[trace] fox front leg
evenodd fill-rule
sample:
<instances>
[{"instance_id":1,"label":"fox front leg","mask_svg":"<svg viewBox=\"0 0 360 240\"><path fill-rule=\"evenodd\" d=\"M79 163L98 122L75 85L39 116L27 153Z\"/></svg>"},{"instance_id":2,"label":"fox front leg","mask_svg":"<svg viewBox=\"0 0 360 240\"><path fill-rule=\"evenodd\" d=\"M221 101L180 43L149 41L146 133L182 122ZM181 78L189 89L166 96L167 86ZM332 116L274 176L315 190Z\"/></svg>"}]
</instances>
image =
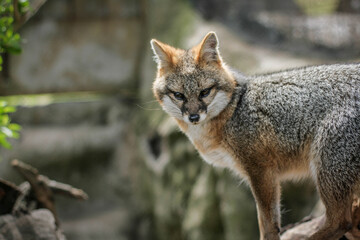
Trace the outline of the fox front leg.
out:
<instances>
[{"instance_id":1,"label":"fox front leg","mask_svg":"<svg viewBox=\"0 0 360 240\"><path fill-rule=\"evenodd\" d=\"M252 192L256 201L258 220L260 232L260 240L280 240L279 231L280 233L280 185L279 181L275 178L271 172L263 173L258 172L250 177L250 183Z\"/></svg>"}]
</instances>

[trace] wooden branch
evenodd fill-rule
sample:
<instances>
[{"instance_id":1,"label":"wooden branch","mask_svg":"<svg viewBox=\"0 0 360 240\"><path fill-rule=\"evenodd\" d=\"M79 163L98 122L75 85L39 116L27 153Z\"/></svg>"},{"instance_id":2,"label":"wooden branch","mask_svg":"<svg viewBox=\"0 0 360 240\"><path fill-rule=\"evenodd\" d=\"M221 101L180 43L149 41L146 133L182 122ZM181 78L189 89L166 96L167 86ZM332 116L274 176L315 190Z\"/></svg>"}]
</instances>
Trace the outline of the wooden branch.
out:
<instances>
[{"instance_id":1,"label":"wooden branch","mask_svg":"<svg viewBox=\"0 0 360 240\"><path fill-rule=\"evenodd\" d=\"M19 161L15 159L11 163L12 166L26 179L31 185L36 184L37 180L37 176L39 175L38 170L29 165Z\"/></svg>"},{"instance_id":2,"label":"wooden branch","mask_svg":"<svg viewBox=\"0 0 360 240\"><path fill-rule=\"evenodd\" d=\"M54 195L59 194L73 198L82 200L86 200L88 197L86 193L80 189L74 188L68 184L60 183L40 174L38 170L29 165L14 159L10 164L27 180L19 186L17 186L7 181L0 179L0 240L38 239L47 240L66 240L59 227L59 220L56 212L54 200ZM47 208L48 209L37 209L39 206Z\"/></svg>"},{"instance_id":3,"label":"wooden branch","mask_svg":"<svg viewBox=\"0 0 360 240\"><path fill-rule=\"evenodd\" d=\"M68 184L66 184L52 180L45 176L39 174L38 170L29 165L17 160L13 160L12 162L12 166L19 171L19 173L23 175L25 179L29 181L29 183L33 182L37 182L39 181L49 187L54 194L58 194L66 196L72 198L80 200L87 200L88 196L83 190L75 188Z\"/></svg>"},{"instance_id":4,"label":"wooden branch","mask_svg":"<svg viewBox=\"0 0 360 240\"><path fill-rule=\"evenodd\" d=\"M88 196L83 190L75 188L70 185L51 180L49 178L47 183L50 188L53 192L54 194L58 194L66 196L72 198L80 200L87 200L88 198Z\"/></svg>"},{"instance_id":5,"label":"wooden branch","mask_svg":"<svg viewBox=\"0 0 360 240\"><path fill-rule=\"evenodd\" d=\"M319 229L322 225L324 216L321 216L316 218L310 219L312 218L307 218L307 221L303 221L302 220L300 224L295 224L290 228L281 234L281 240L305 240Z\"/></svg>"},{"instance_id":6,"label":"wooden branch","mask_svg":"<svg viewBox=\"0 0 360 240\"><path fill-rule=\"evenodd\" d=\"M325 215L315 218L308 217L298 223L294 224L290 226L286 226L285 229L281 235L281 240L305 240L309 238L313 234L321 228L325 221ZM345 234L346 239L351 240L360 240L360 228L359 230L360 224L360 200L355 198L352 207L352 229Z\"/></svg>"},{"instance_id":7,"label":"wooden branch","mask_svg":"<svg viewBox=\"0 0 360 240\"><path fill-rule=\"evenodd\" d=\"M34 194L38 202L44 207L50 210L53 214L57 224L59 224L58 216L57 215L54 200L54 194L61 194L75 199L84 200L89 199L86 193L80 189L73 188L72 186L54 181L45 176L39 174L38 170L29 165L24 163L17 160L13 160L11 164L29 183Z\"/></svg>"},{"instance_id":8,"label":"wooden branch","mask_svg":"<svg viewBox=\"0 0 360 240\"><path fill-rule=\"evenodd\" d=\"M18 0L13 0L13 5L14 17L15 23L18 22L22 21L21 20L21 15L19 11L18 4Z\"/></svg>"},{"instance_id":9,"label":"wooden branch","mask_svg":"<svg viewBox=\"0 0 360 240\"><path fill-rule=\"evenodd\" d=\"M290 224L286 226L281 228L280 235L281 235L287 231L291 229L296 227L297 226L306 222L312 221L311 220L315 217L309 216L304 217L303 219L296 223Z\"/></svg>"},{"instance_id":10,"label":"wooden branch","mask_svg":"<svg viewBox=\"0 0 360 240\"><path fill-rule=\"evenodd\" d=\"M12 209L12 214L16 215L15 214L22 211L27 211L29 210L25 201L24 201L27 195L28 196L31 190L31 186L28 182L24 182L17 188L19 188L21 193L17 198Z\"/></svg>"},{"instance_id":11,"label":"wooden branch","mask_svg":"<svg viewBox=\"0 0 360 240\"><path fill-rule=\"evenodd\" d=\"M39 174L37 170L29 165L26 164L17 160L13 160L12 162L12 166L29 182L34 192L37 199L43 206L51 211L54 216L55 220L56 223L59 224L59 221L55 206L54 201L53 195L51 190L46 183L45 179L40 175Z\"/></svg>"}]
</instances>

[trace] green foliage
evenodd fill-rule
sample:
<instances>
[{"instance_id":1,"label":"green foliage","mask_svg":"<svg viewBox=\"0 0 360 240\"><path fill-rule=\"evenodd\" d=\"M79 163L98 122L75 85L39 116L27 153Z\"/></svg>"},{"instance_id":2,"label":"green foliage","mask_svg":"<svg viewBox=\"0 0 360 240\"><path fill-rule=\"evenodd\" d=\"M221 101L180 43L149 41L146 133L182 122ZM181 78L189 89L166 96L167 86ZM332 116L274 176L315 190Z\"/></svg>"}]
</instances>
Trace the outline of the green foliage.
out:
<instances>
[{"instance_id":1,"label":"green foliage","mask_svg":"<svg viewBox=\"0 0 360 240\"><path fill-rule=\"evenodd\" d=\"M22 17L29 9L29 0L18 0L16 6L14 6L14 0L0 0L0 71L2 70L2 66L3 60L1 54L7 52L13 54L17 54L21 53L21 42L20 35L14 31L15 17L16 14L19 22ZM8 142L8 138L19 138L19 130L22 128L17 124L11 123L10 119L9 114L15 111L15 107L10 106L4 101L0 101L0 145L6 148L10 148L11 144Z\"/></svg>"},{"instance_id":2,"label":"green foliage","mask_svg":"<svg viewBox=\"0 0 360 240\"><path fill-rule=\"evenodd\" d=\"M21 53L21 42L20 35L14 31L14 23L15 21L14 17L15 13L14 4L13 0L0 0L0 54L7 52L13 54L17 54ZM16 10L20 17L24 15L29 9L29 0L19 0L17 6ZM0 72L2 69L2 58L0 55Z\"/></svg>"},{"instance_id":3,"label":"green foliage","mask_svg":"<svg viewBox=\"0 0 360 240\"><path fill-rule=\"evenodd\" d=\"M7 105L7 103L3 101L0 101L0 143L3 147L10 148L11 146L7 139L8 138L18 138L19 136L19 130L22 128L17 124L11 123L9 115L9 113L15 112L15 107Z\"/></svg>"}]
</instances>

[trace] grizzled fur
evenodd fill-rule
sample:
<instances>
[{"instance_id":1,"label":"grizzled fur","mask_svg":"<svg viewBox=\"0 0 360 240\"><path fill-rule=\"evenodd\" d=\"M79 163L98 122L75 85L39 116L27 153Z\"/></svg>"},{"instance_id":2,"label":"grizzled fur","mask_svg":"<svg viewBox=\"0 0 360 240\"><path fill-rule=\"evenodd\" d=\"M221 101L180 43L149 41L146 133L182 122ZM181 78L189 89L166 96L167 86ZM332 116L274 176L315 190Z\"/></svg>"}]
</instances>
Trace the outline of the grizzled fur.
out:
<instances>
[{"instance_id":1,"label":"grizzled fur","mask_svg":"<svg viewBox=\"0 0 360 240\"><path fill-rule=\"evenodd\" d=\"M230 168L248 181L257 203L259 225L262 239L279 240L280 214L280 181L287 179L311 176L316 183L320 196L326 207L326 220L323 227L309 239L316 240L324 240L339 239L351 226L351 207L353 196L359 194L360 168L360 64L344 64L315 66L290 70L271 74L248 77L229 69L219 56L217 36L210 32L199 45L187 51L173 48L156 40L152 40L152 46L158 60L158 74L154 84L154 93L164 110L176 119L180 127L193 143L203 158L211 164ZM200 115L196 122L189 118Z\"/></svg>"}]
</instances>

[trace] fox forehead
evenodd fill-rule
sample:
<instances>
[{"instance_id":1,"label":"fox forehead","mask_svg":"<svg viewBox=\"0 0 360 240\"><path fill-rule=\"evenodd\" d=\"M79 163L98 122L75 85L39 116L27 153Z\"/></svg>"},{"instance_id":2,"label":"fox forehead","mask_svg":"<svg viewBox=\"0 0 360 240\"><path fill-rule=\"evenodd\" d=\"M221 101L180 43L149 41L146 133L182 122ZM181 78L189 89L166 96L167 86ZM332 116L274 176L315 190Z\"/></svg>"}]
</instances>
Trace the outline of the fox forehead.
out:
<instances>
[{"instance_id":1,"label":"fox forehead","mask_svg":"<svg viewBox=\"0 0 360 240\"><path fill-rule=\"evenodd\" d=\"M176 56L177 60L175 65L173 71L176 72L183 74L190 74L198 70L198 66L195 60L195 56L193 51L189 50L185 50Z\"/></svg>"},{"instance_id":2,"label":"fox forehead","mask_svg":"<svg viewBox=\"0 0 360 240\"><path fill-rule=\"evenodd\" d=\"M211 87L216 84L216 74L212 74L208 72L200 70L195 68L193 72L177 72L170 74L166 77L165 78L166 85L169 89L173 91L177 91L189 93L194 93L200 90Z\"/></svg>"}]
</instances>

